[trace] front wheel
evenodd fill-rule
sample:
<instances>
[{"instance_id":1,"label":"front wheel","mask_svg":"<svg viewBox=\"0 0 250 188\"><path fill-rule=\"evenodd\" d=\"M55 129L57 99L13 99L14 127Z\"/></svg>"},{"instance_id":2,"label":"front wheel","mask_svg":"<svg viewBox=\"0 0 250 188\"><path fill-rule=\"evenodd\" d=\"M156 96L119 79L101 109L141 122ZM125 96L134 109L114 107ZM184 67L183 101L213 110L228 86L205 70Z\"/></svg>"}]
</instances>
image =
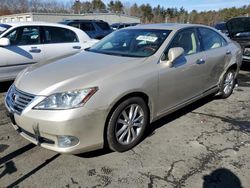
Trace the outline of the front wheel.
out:
<instances>
[{"instance_id":1,"label":"front wheel","mask_svg":"<svg viewBox=\"0 0 250 188\"><path fill-rule=\"evenodd\" d=\"M232 93L236 82L235 81L235 71L233 69L229 69L224 76L220 85L220 96L221 98L225 98L229 97Z\"/></svg>"},{"instance_id":2,"label":"front wheel","mask_svg":"<svg viewBox=\"0 0 250 188\"><path fill-rule=\"evenodd\" d=\"M139 143L145 131L146 127L148 123L149 115L148 107L142 98L136 97L132 97L120 103L115 109L110 117L107 129L107 139L110 149L120 152L126 151L132 148Z\"/></svg>"}]
</instances>

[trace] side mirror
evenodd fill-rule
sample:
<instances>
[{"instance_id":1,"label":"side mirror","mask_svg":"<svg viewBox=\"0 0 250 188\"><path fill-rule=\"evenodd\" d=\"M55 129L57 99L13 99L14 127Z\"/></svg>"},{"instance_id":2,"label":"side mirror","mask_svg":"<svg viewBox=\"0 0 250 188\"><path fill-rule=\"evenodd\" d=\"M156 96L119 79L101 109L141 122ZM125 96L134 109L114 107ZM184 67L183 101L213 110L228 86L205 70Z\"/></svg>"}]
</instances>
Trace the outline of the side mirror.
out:
<instances>
[{"instance_id":1,"label":"side mirror","mask_svg":"<svg viewBox=\"0 0 250 188\"><path fill-rule=\"evenodd\" d=\"M168 66L168 67L172 67L174 61L182 55L184 54L184 49L180 47L176 47L174 48L170 48L168 52L168 59L163 61L166 62Z\"/></svg>"},{"instance_id":2,"label":"side mirror","mask_svg":"<svg viewBox=\"0 0 250 188\"><path fill-rule=\"evenodd\" d=\"M5 47L10 45L10 40L7 38L3 38L5 37L1 38L0 39L0 45L1 47Z\"/></svg>"}]
</instances>

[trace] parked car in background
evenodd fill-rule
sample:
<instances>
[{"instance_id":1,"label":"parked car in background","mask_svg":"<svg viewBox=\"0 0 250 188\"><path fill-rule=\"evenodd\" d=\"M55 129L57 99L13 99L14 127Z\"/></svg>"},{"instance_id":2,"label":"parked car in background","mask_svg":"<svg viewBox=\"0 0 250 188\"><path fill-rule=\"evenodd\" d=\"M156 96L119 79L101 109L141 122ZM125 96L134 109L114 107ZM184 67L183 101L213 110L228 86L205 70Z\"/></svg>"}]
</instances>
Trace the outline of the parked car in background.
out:
<instances>
[{"instance_id":1,"label":"parked car in background","mask_svg":"<svg viewBox=\"0 0 250 188\"><path fill-rule=\"evenodd\" d=\"M1 57L0 66L0 81L13 80L19 72L28 66L35 63L50 61L60 58L66 57L77 53L84 49L89 47L98 41L89 38L87 34L80 30L69 26L65 26L60 24L45 23L37 22L20 22L18 23L14 23L0 24L0 53Z\"/></svg>"},{"instance_id":2,"label":"parked car in background","mask_svg":"<svg viewBox=\"0 0 250 188\"><path fill-rule=\"evenodd\" d=\"M214 26L214 28L215 28L226 35L228 35L228 31L226 26L226 22L218 22L220 23L216 23Z\"/></svg>"},{"instance_id":3,"label":"parked car in background","mask_svg":"<svg viewBox=\"0 0 250 188\"><path fill-rule=\"evenodd\" d=\"M226 23L227 29L228 27L229 36L231 39L237 42L241 45L243 53L243 61L248 62L250 62L250 17L236 17L231 19Z\"/></svg>"},{"instance_id":4,"label":"parked car in background","mask_svg":"<svg viewBox=\"0 0 250 188\"><path fill-rule=\"evenodd\" d=\"M67 25L78 28L82 30L88 34L89 36L90 37L96 39L101 39L106 36L112 32L112 30L107 22L105 22L101 20L66 20L62 22L59 23L66 25Z\"/></svg>"},{"instance_id":5,"label":"parked car in background","mask_svg":"<svg viewBox=\"0 0 250 188\"><path fill-rule=\"evenodd\" d=\"M161 117L168 114L210 94L216 94L225 99L232 94L239 69L241 65L242 55L240 46L213 28L201 25L181 24L154 24L150 25L140 25L123 29L112 33L90 48L81 53L57 61L47 65L42 65L38 67L32 66L21 72L8 92L5 101L14 127L23 137L36 144L48 149L63 153L79 153L100 148L106 143L112 150L121 152L132 148L141 140L147 126Z\"/></svg>"},{"instance_id":6,"label":"parked car in background","mask_svg":"<svg viewBox=\"0 0 250 188\"><path fill-rule=\"evenodd\" d=\"M140 24L138 23L115 23L111 25L111 27L113 30L117 30L131 26L134 26Z\"/></svg>"}]
</instances>

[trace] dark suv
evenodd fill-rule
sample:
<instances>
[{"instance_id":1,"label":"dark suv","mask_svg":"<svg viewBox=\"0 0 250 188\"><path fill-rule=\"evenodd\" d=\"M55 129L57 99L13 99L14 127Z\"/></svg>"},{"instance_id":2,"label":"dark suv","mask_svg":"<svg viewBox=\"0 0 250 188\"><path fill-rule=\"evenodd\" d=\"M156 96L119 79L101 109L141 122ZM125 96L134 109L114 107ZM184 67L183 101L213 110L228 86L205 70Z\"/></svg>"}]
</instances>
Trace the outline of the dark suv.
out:
<instances>
[{"instance_id":1,"label":"dark suv","mask_svg":"<svg viewBox=\"0 0 250 188\"><path fill-rule=\"evenodd\" d=\"M101 39L112 32L112 30L107 22L105 22L101 20L66 20L62 22L59 23L75 27L80 29L87 33L91 38L97 39Z\"/></svg>"}]
</instances>

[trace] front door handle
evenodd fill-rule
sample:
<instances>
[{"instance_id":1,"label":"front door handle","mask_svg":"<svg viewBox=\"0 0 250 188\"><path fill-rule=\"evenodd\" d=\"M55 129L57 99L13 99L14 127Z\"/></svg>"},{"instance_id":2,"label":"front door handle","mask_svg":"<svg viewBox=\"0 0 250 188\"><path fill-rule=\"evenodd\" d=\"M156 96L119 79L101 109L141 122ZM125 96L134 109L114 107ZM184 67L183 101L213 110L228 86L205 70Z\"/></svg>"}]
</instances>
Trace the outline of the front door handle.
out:
<instances>
[{"instance_id":1,"label":"front door handle","mask_svg":"<svg viewBox=\"0 0 250 188\"><path fill-rule=\"evenodd\" d=\"M81 46L73 46L73 49L81 49Z\"/></svg>"},{"instance_id":2,"label":"front door handle","mask_svg":"<svg viewBox=\"0 0 250 188\"><path fill-rule=\"evenodd\" d=\"M229 51L228 49L226 52L226 55L230 55L231 53L230 49Z\"/></svg>"},{"instance_id":3,"label":"front door handle","mask_svg":"<svg viewBox=\"0 0 250 188\"><path fill-rule=\"evenodd\" d=\"M205 60L201 58L202 59L198 59L196 62L196 64L204 64L205 62Z\"/></svg>"},{"instance_id":4,"label":"front door handle","mask_svg":"<svg viewBox=\"0 0 250 188\"><path fill-rule=\"evenodd\" d=\"M41 49L39 49L36 47L31 47L31 50L30 48L29 52L34 53L40 53L41 51Z\"/></svg>"}]
</instances>

